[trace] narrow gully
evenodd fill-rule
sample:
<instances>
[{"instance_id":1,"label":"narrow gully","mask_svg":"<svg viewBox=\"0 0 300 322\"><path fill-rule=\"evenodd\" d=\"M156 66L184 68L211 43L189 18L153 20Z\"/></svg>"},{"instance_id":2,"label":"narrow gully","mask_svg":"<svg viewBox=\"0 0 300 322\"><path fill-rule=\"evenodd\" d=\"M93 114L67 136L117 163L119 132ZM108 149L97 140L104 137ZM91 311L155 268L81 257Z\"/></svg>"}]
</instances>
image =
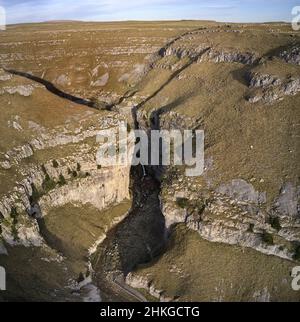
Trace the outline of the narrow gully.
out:
<instances>
[{"instance_id":1,"label":"narrow gully","mask_svg":"<svg viewBox=\"0 0 300 322\"><path fill-rule=\"evenodd\" d=\"M166 244L166 235L165 220L160 208L160 202L159 197L161 190L160 183L156 178L156 172L162 169L155 169L150 166L132 166L130 175L131 181L132 201L132 209L126 218L114 228L108 232L107 237L99 247L91 259L92 268L94 272L93 277L93 281L101 291L101 296L104 301L121 300L137 300L144 301L145 299L140 293L125 285L125 279L126 275L139 265L144 263L151 262L154 258L162 253ZM41 84L49 91L55 95L73 102L79 104L95 109L99 109L94 102L71 95L60 90L54 86L51 82L24 72L3 68L8 73L26 78ZM137 111L146 103L159 93L174 79L182 72L199 59L199 58L211 48L206 48L197 55L181 68L173 73L167 81L163 84L152 94L134 108L132 110L132 118L136 129L140 128L138 120ZM159 51L160 58L167 48L177 40L181 39L182 35L169 43ZM119 101L122 102L136 93L126 93ZM117 105L105 106L105 108L110 110Z\"/></svg>"},{"instance_id":2,"label":"narrow gully","mask_svg":"<svg viewBox=\"0 0 300 322\"><path fill-rule=\"evenodd\" d=\"M70 101L77 104L82 105L99 110L104 109L111 110L112 106L106 105L102 102L100 107L100 103L96 103L89 100L72 95L65 92L59 89L52 83L42 78L33 75L29 73L24 72L11 69L7 69L3 67L2 67L4 71L10 74L22 77L33 81L43 85L48 91L55 95L59 97Z\"/></svg>"}]
</instances>

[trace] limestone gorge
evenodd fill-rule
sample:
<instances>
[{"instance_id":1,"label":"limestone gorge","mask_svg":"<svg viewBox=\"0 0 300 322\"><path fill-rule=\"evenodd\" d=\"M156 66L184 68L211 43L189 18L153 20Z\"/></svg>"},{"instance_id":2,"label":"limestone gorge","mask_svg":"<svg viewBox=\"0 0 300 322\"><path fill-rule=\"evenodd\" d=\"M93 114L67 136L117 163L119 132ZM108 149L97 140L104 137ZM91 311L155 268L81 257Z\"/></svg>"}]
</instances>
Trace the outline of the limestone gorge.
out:
<instances>
[{"instance_id":1,"label":"limestone gorge","mask_svg":"<svg viewBox=\"0 0 300 322\"><path fill-rule=\"evenodd\" d=\"M106 23L60 22L8 26L6 33L0 33L0 106L1 110L0 177L0 264L7 272L7 292L0 292L0 300L47 301L300 301L300 293L292 290L292 269L300 263L300 192L299 173L300 35L287 24L229 24L206 21L124 22ZM205 168L202 176L186 177L186 166L102 166L95 161L99 145L96 138L100 130L118 128L120 122L126 122L128 134L133 129L145 130L150 136L150 130L205 130ZM129 136L128 145L132 154L135 140Z\"/></svg>"}]
</instances>

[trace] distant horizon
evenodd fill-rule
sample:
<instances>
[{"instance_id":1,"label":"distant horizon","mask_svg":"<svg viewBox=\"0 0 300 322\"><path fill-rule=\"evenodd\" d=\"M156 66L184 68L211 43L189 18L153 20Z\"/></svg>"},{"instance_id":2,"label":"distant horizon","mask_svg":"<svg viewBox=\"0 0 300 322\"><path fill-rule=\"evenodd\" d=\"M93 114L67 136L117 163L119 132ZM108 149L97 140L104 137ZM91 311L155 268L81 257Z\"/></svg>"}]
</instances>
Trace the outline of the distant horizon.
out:
<instances>
[{"instance_id":1,"label":"distant horizon","mask_svg":"<svg viewBox=\"0 0 300 322\"><path fill-rule=\"evenodd\" d=\"M21 25L27 24L60 23L74 22L75 23L124 23L129 22L127 23L134 22L189 22L187 21L196 22L211 22L229 24L274 24L278 23L289 24L291 23L288 21L264 21L260 22L250 21L240 22L226 21L222 21L203 19L171 19L149 20L113 20L109 21L105 20L102 21L98 20L87 20L65 19L61 19L57 20L40 21L30 22L26 22L10 23L6 25L8 26Z\"/></svg>"},{"instance_id":2,"label":"distant horizon","mask_svg":"<svg viewBox=\"0 0 300 322\"><path fill-rule=\"evenodd\" d=\"M85 0L84 2L77 0L0 0L0 5L6 10L6 15L7 25L23 24L30 23L42 23L58 21L99 22L153 21L213 21L223 23L272 23L277 22L288 23L293 19L292 8L300 4L299 0L269 0L268 2L261 0L133 0L126 2L122 0Z\"/></svg>"}]
</instances>

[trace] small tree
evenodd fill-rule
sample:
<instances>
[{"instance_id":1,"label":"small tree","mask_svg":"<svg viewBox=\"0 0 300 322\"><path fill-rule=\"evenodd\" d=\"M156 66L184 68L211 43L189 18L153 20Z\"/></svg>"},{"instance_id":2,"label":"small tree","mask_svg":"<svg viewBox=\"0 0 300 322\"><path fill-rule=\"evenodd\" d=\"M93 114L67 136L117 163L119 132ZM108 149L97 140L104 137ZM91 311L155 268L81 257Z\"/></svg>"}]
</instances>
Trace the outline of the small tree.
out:
<instances>
[{"instance_id":1,"label":"small tree","mask_svg":"<svg viewBox=\"0 0 300 322\"><path fill-rule=\"evenodd\" d=\"M47 192L55 188L56 184L54 180L50 178L50 176L46 172L45 178L42 184L42 186L45 192Z\"/></svg>"},{"instance_id":2,"label":"small tree","mask_svg":"<svg viewBox=\"0 0 300 322\"><path fill-rule=\"evenodd\" d=\"M269 233L265 231L263 231L262 238L263 242L264 242L269 245L273 245L274 243L272 234Z\"/></svg>"},{"instance_id":3,"label":"small tree","mask_svg":"<svg viewBox=\"0 0 300 322\"><path fill-rule=\"evenodd\" d=\"M183 209L186 208L187 208L188 204L188 199L186 198L177 198L176 202L179 207Z\"/></svg>"},{"instance_id":4,"label":"small tree","mask_svg":"<svg viewBox=\"0 0 300 322\"><path fill-rule=\"evenodd\" d=\"M271 217L269 221L270 224L272 228L273 228L278 231L280 231L282 227L281 227L279 218L277 217Z\"/></svg>"},{"instance_id":5,"label":"small tree","mask_svg":"<svg viewBox=\"0 0 300 322\"><path fill-rule=\"evenodd\" d=\"M59 177L59 182L58 182L60 186L62 186L66 184L66 181L63 175L61 173Z\"/></svg>"},{"instance_id":6,"label":"small tree","mask_svg":"<svg viewBox=\"0 0 300 322\"><path fill-rule=\"evenodd\" d=\"M18 231L17 227L18 221L18 213L16 207L13 207L11 210L11 211L10 215L13 220L12 221L11 231L15 242L16 241L19 239L18 236Z\"/></svg>"},{"instance_id":7,"label":"small tree","mask_svg":"<svg viewBox=\"0 0 300 322\"><path fill-rule=\"evenodd\" d=\"M295 246L295 249L293 259L299 261L300 261L300 245L296 245L298 246Z\"/></svg>"},{"instance_id":8,"label":"small tree","mask_svg":"<svg viewBox=\"0 0 300 322\"><path fill-rule=\"evenodd\" d=\"M253 233L254 231L254 224L252 223L250 223L248 228L247 232Z\"/></svg>"},{"instance_id":9,"label":"small tree","mask_svg":"<svg viewBox=\"0 0 300 322\"><path fill-rule=\"evenodd\" d=\"M54 161L53 159L52 164L54 168L58 168L59 167L59 163L55 160Z\"/></svg>"}]
</instances>

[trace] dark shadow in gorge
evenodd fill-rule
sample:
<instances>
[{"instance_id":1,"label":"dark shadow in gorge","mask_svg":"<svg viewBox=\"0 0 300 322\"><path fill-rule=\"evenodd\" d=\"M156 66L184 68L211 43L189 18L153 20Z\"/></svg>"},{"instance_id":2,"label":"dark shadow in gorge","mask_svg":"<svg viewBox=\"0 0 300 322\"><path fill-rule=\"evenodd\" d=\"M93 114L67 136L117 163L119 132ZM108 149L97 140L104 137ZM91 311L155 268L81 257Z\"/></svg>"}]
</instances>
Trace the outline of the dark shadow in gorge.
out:
<instances>
[{"instance_id":1,"label":"dark shadow in gorge","mask_svg":"<svg viewBox=\"0 0 300 322\"><path fill-rule=\"evenodd\" d=\"M108 232L107 236L103 243L99 246L91 261L94 272L93 279L96 284L101 290L102 297L104 301L118 300L128 300L128 293L122 285L124 285L124 277L138 265L151 262L157 256L162 253L166 243L166 233L165 220L160 208L160 202L159 198L160 190L160 182L156 179L154 170L149 166L145 167L147 175L145 176L141 165L131 167L130 176L131 181L130 186L132 198L132 209L126 218L114 228ZM140 129L137 116L137 108L132 110L132 116L134 123L136 129ZM134 298L131 293L129 299Z\"/></svg>"},{"instance_id":2,"label":"dark shadow in gorge","mask_svg":"<svg viewBox=\"0 0 300 322\"><path fill-rule=\"evenodd\" d=\"M101 288L101 281L104 277L112 280L121 275L125 276L139 264L150 262L155 257L160 254L165 245L165 222L164 217L160 209L160 203L159 199L160 185L151 173L151 169L147 169L148 177L143 177L142 167L138 166L131 169L132 191L133 203L131 212L124 220L109 232L106 239L99 247L97 252L92 261L92 265L95 272L94 278Z\"/></svg>"},{"instance_id":3,"label":"dark shadow in gorge","mask_svg":"<svg viewBox=\"0 0 300 322\"><path fill-rule=\"evenodd\" d=\"M99 247L92 260L92 265L94 272L94 280L99 287L111 283L111 289L116 279L121 276L125 276L138 265L151 262L162 253L166 245L166 241L167 233L165 225L165 220L161 210L159 197L160 191L160 183L156 178L157 173L161 174L166 170L161 167L146 167L147 177L143 176L142 166L133 166L131 169L131 186L133 201L132 209L128 216L119 224L107 234L107 237ZM159 87L156 91L132 110L132 116L136 130L140 128L137 115L138 110L146 103L159 93L173 80L182 72L199 59L210 48L205 48L182 67L173 73L166 82ZM161 109L161 113L157 117L173 109L175 104L180 104L187 98L179 98L178 102L172 104ZM158 118L157 126L159 129L160 125Z\"/></svg>"}]
</instances>

